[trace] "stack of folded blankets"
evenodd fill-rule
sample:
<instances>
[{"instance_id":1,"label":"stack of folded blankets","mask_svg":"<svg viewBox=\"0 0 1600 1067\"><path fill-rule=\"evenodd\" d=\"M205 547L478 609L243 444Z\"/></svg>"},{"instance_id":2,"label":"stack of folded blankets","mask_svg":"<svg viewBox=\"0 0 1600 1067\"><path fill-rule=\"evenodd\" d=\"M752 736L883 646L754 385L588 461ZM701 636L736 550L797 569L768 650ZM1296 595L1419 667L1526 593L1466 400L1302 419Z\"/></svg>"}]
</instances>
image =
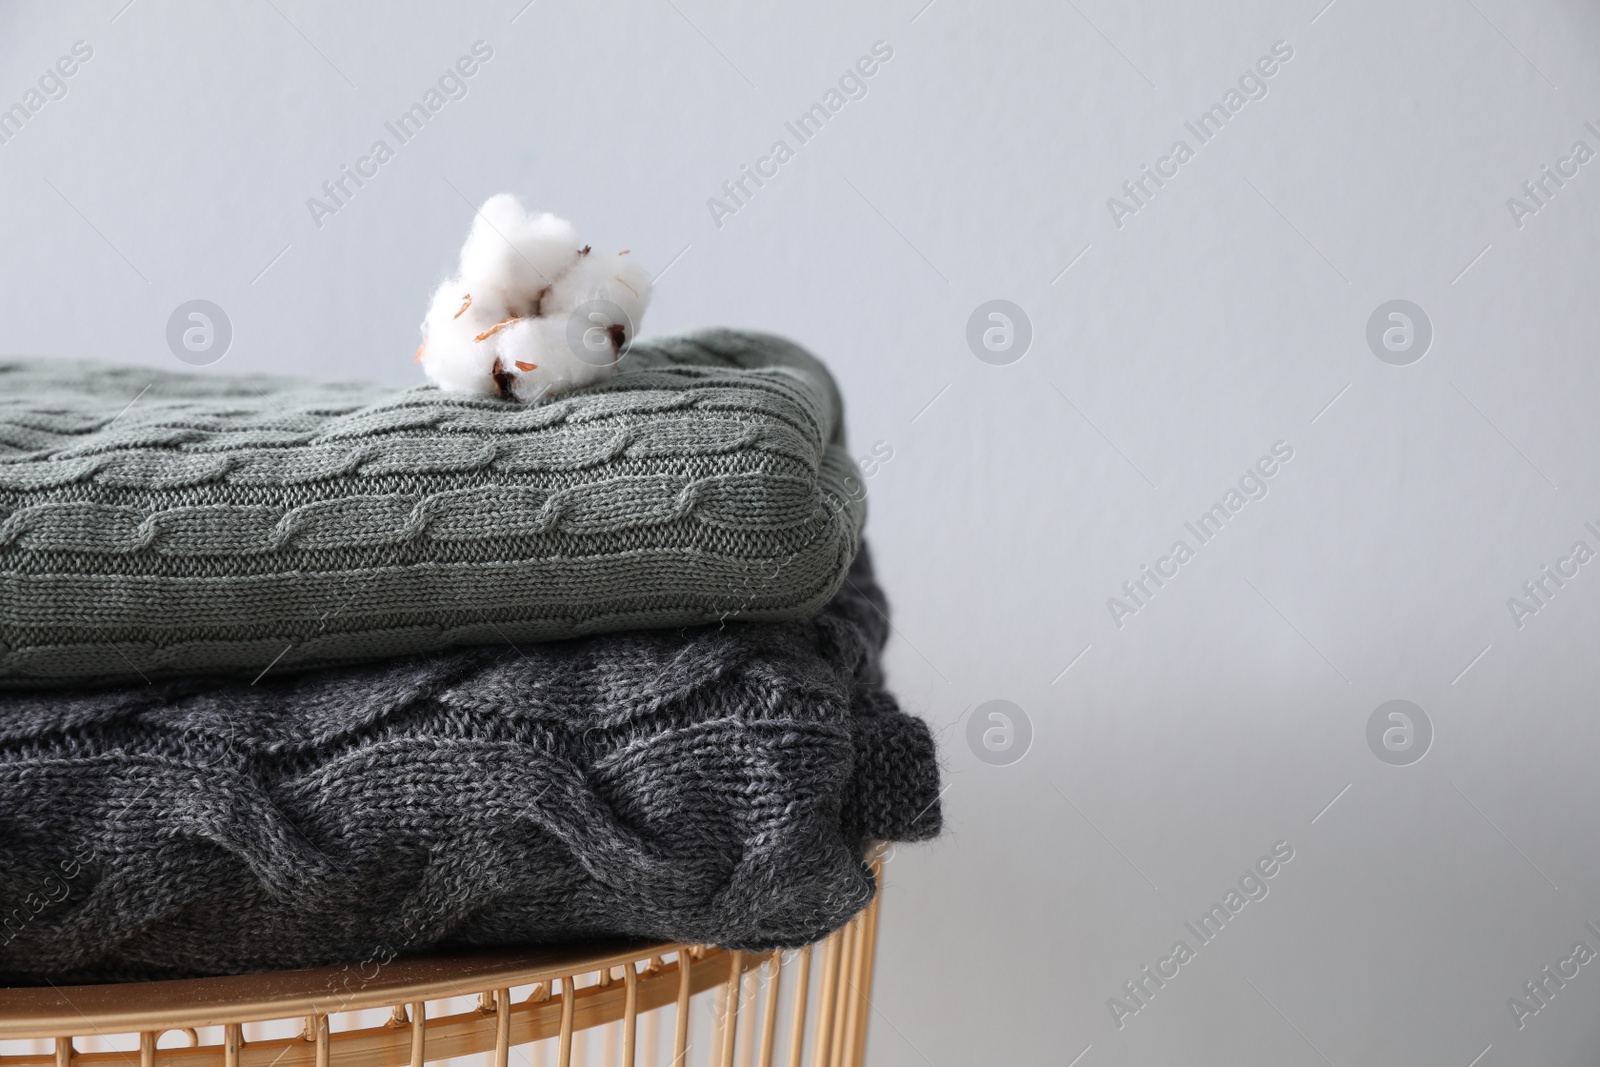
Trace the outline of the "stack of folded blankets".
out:
<instances>
[{"instance_id":1,"label":"stack of folded blankets","mask_svg":"<svg viewBox=\"0 0 1600 1067\"><path fill-rule=\"evenodd\" d=\"M422 951L636 936L759 949L803 945L842 925L873 897L873 843L928 839L940 830L938 767L930 731L886 693L878 660L890 625L861 540L864 498L843 441L840 399L824 367L795 345L763 334L711 331L637 345L611 380L537 406L440 392L45 361L0 361L0 984L151 979L369 961Z\"/></svg>"}]
</instances>

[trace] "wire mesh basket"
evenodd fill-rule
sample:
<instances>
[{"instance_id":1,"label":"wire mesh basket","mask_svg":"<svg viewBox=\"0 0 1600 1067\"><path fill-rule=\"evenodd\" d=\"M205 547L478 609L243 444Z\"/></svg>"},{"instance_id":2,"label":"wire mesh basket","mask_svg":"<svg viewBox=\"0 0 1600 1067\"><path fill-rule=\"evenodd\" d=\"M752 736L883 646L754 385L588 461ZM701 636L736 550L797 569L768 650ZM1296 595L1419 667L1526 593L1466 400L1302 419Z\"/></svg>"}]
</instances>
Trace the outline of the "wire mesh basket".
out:
<instances>
[{"instance_id":1,"label":"wire mesh basket","mask_svg":"<svg viewBox=\"0 0 1600 1067\"><path fill-rule=\"evenodd\" d=\"M704 946L633 942L536 951L405 958L382 964L187 980L89 986L0 989L0 1067L415 1067L452 1059L508 1067L512 1048L533 1067L620 1064L631 1067L857 1067L864 1058L883 870L876 862L880 893L859 916L818 944L794 952L754 954Z\"/></svg>"}]
</instances>

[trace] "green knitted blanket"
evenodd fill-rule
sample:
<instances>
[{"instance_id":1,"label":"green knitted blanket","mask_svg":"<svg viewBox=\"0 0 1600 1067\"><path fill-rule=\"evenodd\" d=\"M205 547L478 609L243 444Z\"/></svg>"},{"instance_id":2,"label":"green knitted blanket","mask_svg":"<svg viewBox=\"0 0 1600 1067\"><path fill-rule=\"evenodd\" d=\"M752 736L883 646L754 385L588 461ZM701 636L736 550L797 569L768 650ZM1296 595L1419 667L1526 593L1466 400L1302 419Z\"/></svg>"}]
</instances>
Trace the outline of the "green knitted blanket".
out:
<instances>
[{"instance_id":1,"label":"green knitted blanket","mask_svg":"<svg viewBox=\"0 0 1600 1067\"><path fill-rule=\"evenodd\" d=\"M779 620L812 614L832 597L856 551L865 510L859 479L844 447L840 398L824 366L800 348L774 336L719 330L636 344L613 380L538 406L415 388L163 372L134 366L47 361L0 361L0 688L132 680L182 673L259 674L474 644L554 639L624 629L668 627L728 619Z\"/></svg>"}]
</instances>

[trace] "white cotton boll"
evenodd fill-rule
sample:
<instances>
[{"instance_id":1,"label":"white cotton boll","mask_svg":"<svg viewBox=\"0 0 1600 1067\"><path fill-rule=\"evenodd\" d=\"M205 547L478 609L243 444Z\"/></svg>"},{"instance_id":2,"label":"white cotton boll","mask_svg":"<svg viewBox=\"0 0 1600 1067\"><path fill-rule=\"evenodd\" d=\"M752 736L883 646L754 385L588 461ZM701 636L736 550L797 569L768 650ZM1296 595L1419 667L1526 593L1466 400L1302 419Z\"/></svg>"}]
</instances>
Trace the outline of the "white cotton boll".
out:
<instances>
[{"instance_id":1,"label":"white cotton boll","mask_svg":"<svg viewBox=\"0 0 1600 1067\"><path fill-rule=\"evenodd\" d=\"M482 395L501 395L532 403L602 379L614 371L621 352L633 339L651 296L650 274L626 253L604 253L580 245L571 224L550 214L528 215L514 197L503 194L488 200L474 222L460 258L460 276L446 281L435 293L423 324L423 344L416 356L428 375L442 389Z\"/></svg>"}]
</instances>

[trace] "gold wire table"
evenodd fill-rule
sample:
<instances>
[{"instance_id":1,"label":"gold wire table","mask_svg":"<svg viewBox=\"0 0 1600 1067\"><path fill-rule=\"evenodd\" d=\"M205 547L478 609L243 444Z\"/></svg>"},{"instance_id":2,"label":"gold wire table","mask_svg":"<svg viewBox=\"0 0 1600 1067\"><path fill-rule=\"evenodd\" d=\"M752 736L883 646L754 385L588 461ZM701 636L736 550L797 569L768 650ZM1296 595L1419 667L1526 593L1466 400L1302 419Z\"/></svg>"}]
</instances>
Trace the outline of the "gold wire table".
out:
<instances>
[{"instance_id":1,"label":"gold wire table","mask_svg":"<svg viewBox=\"0 0 1600 1067\"><path fill-rule=\"evenodd\" d=\"M859 916L818 944L791 953L755 953L671 943L608 942L563 948L400 958L390 962L215 978L84 986L0 989L0 1067L296 1067L413 1067L457 1057L492 1055L493 1067L508 1067L510 1048L529 1044L528 1062L540 1067L554 1051L558 1067L597 1064L648 1067L859 1067L864 1057L883 871L876 862L880 893ZM181 1031L187 1044L162 1047L163 1034Z\"/></svg>"}]
</instances>

